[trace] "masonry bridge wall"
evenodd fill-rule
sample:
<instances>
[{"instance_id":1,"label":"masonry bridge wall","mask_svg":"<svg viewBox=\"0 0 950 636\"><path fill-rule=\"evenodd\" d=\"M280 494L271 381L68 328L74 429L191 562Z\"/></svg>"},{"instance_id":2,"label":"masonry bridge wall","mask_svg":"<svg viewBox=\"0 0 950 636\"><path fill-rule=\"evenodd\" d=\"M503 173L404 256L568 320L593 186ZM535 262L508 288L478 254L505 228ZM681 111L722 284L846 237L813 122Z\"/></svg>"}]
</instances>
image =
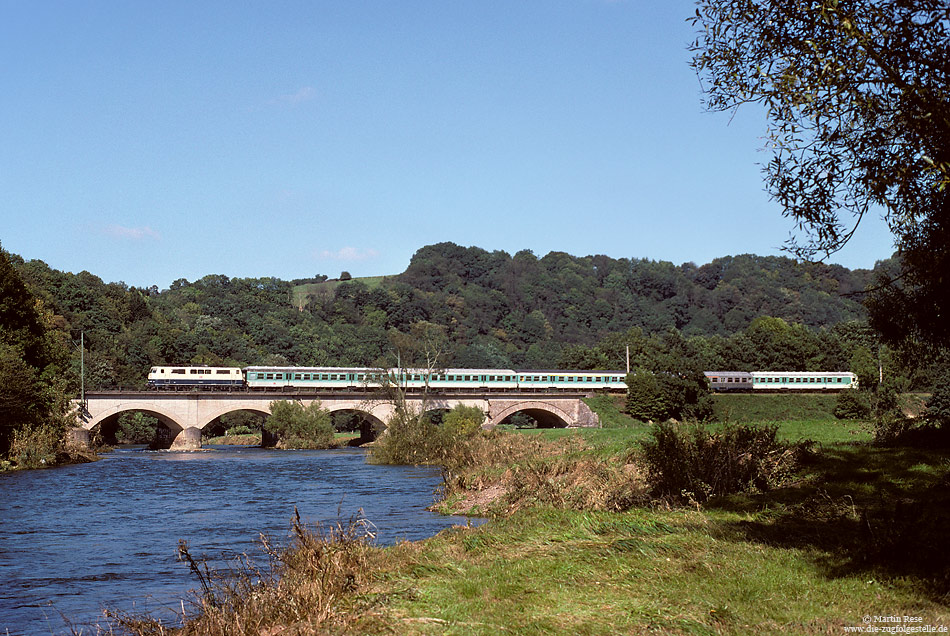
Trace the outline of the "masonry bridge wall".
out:
<instances>
[{"instance_id":1,"label":"masonry bridge wall","mask_svg":"<svg viewBox=\"0 0 950 636\"><path fill-rule=\"evenodd\" d=\"M257 392L230 393L202 392L149 392L109 392L87 393L85 405L76 404L82 431L87 439L89 430L126 412L141 411L156 417L169 431L168 445L173 449L196 449L201 447L201 430L221 416L236 411L247 411L268 415L270 403L276 400L293 400L307 406L318 400L329 412L344 411L360 412L373 422L382 425L388 422L393 412L393 404L355 393L333 393L317 394ZM429 394L425 399L427 410L450 409L459 404L478 407L486 414L485 428L493 428L515 413L522 412L533 417L544 426L577 427L599 427L598 418L582 400L582 395L567 395L562 393L494 394ZM406 402L419 408L423 403L422 395L408 395Z\"/></svg>"}]
</instances>

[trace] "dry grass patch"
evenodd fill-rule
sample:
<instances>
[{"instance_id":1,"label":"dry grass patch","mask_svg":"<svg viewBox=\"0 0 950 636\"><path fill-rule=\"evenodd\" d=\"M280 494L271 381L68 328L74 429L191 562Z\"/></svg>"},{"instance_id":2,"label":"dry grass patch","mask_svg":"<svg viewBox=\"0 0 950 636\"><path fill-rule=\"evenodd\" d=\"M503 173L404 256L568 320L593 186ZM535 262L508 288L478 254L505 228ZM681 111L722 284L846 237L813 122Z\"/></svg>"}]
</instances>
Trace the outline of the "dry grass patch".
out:
<instances>
[{"instance_id":1,"label":"dry grass patch","mask_svg":"<svg viewBox=\"0 0 950 636\"><path fill-rule=\"evenodd\" d=\"M444 468L444 500L438 507L442 511L471 514L508 515L523 508L539 505L578 510L625 510L646 500L648 488L645 475L636 462L634 448L623 457L599 455L580 435L551 439L506 433L489 433L469 439L459 446Z\"/></svg>"}]
</instances>

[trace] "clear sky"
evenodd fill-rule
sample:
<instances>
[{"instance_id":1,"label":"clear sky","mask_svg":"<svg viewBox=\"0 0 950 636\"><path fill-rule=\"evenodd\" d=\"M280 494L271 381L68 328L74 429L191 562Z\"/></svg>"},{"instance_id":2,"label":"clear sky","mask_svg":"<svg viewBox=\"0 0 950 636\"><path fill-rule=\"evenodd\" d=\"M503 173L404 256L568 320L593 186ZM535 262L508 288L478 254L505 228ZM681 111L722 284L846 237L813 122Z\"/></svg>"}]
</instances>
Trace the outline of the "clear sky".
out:
<instances>
[{"instance_id":1,"label":"clear sky","mask_svg":"<svg viewBox=\"0 0 950 636\"><path fill-rule=\"evenodd\" d=\"M720 256L743 253L777 254L793 227L763 190L765 113L753 106L731 114L703 112L700 82L688 66L693 4L687 0L362 1L160 2L0 0L0 243L5 249L67 271L87 270L107 280L166 288L173 280L215 274L296 278L347 271L357 276L400 273L418 247L445 240L492 250L595 254L702 264ZM876 219L834 261L851 268L869 267L892 252L892 239Z\"/></svg>"}]
</instances>

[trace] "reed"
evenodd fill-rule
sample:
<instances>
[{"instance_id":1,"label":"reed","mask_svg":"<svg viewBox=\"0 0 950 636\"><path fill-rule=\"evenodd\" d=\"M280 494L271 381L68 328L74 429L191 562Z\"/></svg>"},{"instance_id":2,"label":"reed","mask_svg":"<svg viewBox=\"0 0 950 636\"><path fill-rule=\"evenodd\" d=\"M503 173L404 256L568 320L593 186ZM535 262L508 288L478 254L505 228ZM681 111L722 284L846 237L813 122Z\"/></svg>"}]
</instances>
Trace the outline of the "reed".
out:
<instances>
[{"instance_id":1,"label":"reed","mask_svg":"<svg viewBox=\"0 0 950 636\"><path fill-rule=\"evenodd\" d=\"M170 625L159 619L111 611L107 613L110 630L133 636L275 636L279 634L315 634L345 631L352 622L367 620L371 613L370 604L361 595L372 569L368 564L370 554L377 550L374 546L375 533L372 524L360 517L328 526L305 526L296 510L292 523L292 543L286 550L276 547L270 539L261 535L261 547L269 563L263 568L246 556L226 572L217 572L191 555L185 542L179 544L179 558L187 564L199 582L201 590L187 609L183 604L180 626Z\"/></svg>"}]
</instances>

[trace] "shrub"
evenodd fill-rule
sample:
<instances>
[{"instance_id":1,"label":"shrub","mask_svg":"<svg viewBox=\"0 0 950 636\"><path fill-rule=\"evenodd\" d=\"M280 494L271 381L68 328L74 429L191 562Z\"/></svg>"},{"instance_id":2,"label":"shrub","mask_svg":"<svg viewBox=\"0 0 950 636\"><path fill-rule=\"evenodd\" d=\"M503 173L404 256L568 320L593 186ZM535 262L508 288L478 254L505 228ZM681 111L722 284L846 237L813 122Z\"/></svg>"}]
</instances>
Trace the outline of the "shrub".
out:
<instances>
[{"instance_id":1,"label":"shrub","mask_svg":"<svg viewBox=\"0 0 950 636\"><path fill-rule=\"evenodd\" d=\"M833 414L837 419L854 420L868 419L871 414L871 408L870 403L867 397L863 392L851 390L839 392Z\"/></svg>"},{"instance_id":2,"label":"shrub","mask_svg":"<svg viewBox=\"0 0 950 636\"><path fill-rule=\"evenodd\" d=\"M428 464L437 462L439 453L435 441L438 436L438 428L426 417L405 407L397 408L386 429L376 440L371 449L370 461L377 464L410 465Z\"/></svg>"},{"instance_id":3,"label":"shrub","mask_svg":"<svg viewBox=\"0 0 950 636\"><path fill-rule=\"evenodd\" d=\"M684 426L672 423L662 423L655 426L649 439L642 444L653 495L677 500L694 500L701 503L712 497L738 492L767 490L782 484L791 476L811 442L792 445L777 440L777 426L729 425L717 431L712 431L699 425Z\"/></svg>"},{"instance_id":4,"label":"shrub","mask_svg":"<svg viewBox=\"0 0 950 636\"><path fill-rule=\"evenodd\" d=\"M275 401L270 404L271 415L264 424L264 429L278 437L278 448L312 449L329 448L336 446L335 433L328 409L323 409L319 401L315 400L311 405L304 407L300 402Z\"/></svg>"},{"instance_id":5,"label":"shrub","mask_svg":"<svg viewBox=\"0 0 950 636\"><path fill-rule=\"evenodd\" d=\"M884 413L876 416L874 422L874 444L885 446L899 444L901 439L914 428L915 422L898 412L892 411L888 411Z\"/></svg>"},{"instance_id":6,"label":"shrub","mask_svg":"<svg viewBox=\"0 0 950 636\"><path fill-rule=\"evenodd\" d=\"M262 549L270 560L270 567L261 568L246 556L226 570L216 571L191 555L186 542L179 541L179 560L186 563L200 584L202 594L196 599L191 613L182 613L183 628L171 629L158 618L107 610L106 615L111 623L107 633L119 633L137 636L156 636L170 634L211 636L298 634L359 633L370 631L357 626L373 616L374 602L365 598L371 572L375 537L373 525L361 518L329 526L306 527L295 514L290 547L275 547L266 536L262 536Z\"/></svg>"},{"instance_id":7,"label":"shrub","mask_svg":"<svg viewBox=\"0 0 950 636\"><path fill-rule=\"evenodd\" d=\"M424 414L417 413L406 407L398 408L383 435L378 438L372 448L371 461L378 464L415 465L424 464L437 464L444 465L459 453L460 447L467 440L479 434L485 415L479 408L457 405L443 417L441 424L436 424Z\"/></svg>"},{"instance_id":8,"label":"shrub","mask_svg":"<svg viewBox=\"0 0 950 636\"><path fill-rule=\"evenodd\" d=\"M481 427L485 420L485 414L478 407L459 404L452 409L443 417L441 426L440 426L442 434L450 438L467 437L474 435L480 431Z\"/></svg>"},{"instance_id":9,"label":"shrub","mask_svg":"<svg viewBox=\"0 0 950 636\"><path fill-rule=\"evenodd\" d=\"M9 458L20 468L32 469L53 466L63 459L65 452L62 441L62 431L57 427L50 425L46 425L35 428L24 427L14 432L9 451Z\"/></svg>"}]
</instances>

